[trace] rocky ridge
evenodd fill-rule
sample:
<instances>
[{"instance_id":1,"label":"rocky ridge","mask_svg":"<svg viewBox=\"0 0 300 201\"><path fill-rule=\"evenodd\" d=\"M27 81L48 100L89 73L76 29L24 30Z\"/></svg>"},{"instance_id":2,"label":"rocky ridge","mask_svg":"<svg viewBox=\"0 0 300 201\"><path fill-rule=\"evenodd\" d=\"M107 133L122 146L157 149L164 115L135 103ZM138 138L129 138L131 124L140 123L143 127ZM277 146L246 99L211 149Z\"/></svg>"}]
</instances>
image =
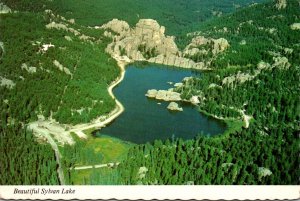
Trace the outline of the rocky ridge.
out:
<instances>
[{"instance_id":1,"label":"rocky ridge","mask_svg":"<svg viewBox=\"0 0 300 201\"><path fill-rule=\"evenodd\" d=\"M212 43L213 47L213 53L217 54L225 50L229 45L226 39L206 39L199 42L199 38L193 39L192 41L183 52L179 50L175 42L175 38L172 36L165 36L165 27L159 25L157 21L150 19L141 19L134 28L130 28L127 22L115 19L113 20L101 26L100 28L105 30L104 35L113 38L113 42L107 46L106 51L113 57L120 56L127 57L131 62L136 61L146 61L153 63L162 64L186 68L203 69L209 69L209 64L202 62L196 62L188 57L191 54L198 53L200 50L193 46L196 43Z\"/></svg>"},{"instance_id":2,"label":"rocky ridge","mask_svg":"<svg viewBox=\"0 0 300 201\"><path fill-rule=\"evenodd\" d=\"M233 85L234 82L240 83L241 84L247 81L253 80L253 79L261 73L261 71L266 70L268 70L274 68L278 68L282 70L288 70L291 65L286 57L282 56L275 56L277 57L273 57L273 59L274 63L272 65L263 61L262 61L257 64L257 68L258 69L254 70L253 74L247 73L243 73L239 71L238 73L224 78L222 81L222 85Z\"/></svg>"}]
</instances>

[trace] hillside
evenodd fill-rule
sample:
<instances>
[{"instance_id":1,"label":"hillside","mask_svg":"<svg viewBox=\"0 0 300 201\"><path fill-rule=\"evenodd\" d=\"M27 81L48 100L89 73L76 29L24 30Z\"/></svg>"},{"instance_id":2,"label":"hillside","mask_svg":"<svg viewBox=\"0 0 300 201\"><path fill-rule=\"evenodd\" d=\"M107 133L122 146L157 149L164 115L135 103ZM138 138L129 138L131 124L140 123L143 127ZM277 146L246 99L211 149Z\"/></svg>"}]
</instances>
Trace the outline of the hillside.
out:
<instances>
[{"instance_id":1,"label":"hillside","mask_svg":"<svg viewBox=\"0 0 300 201\"><path fill-rule=\"evenodd\" d=\"M44 10L40 12L16 12L6 9L8 11L1 14L0 33L1 48L0 71L1 86L0 90L1 102L1 152L11 153L1 158L1 162L4 166L1 170L1 175L14 175L16 177L10 178L2 177L1 184L8 184L17 181L26 184L48 184L51 172L55 172L56 165L47 167L41 163L37 164L41 171L38 182L31 173L27 175L30 179L24 181L23 175L16 175L17 167L21 168L22 172L31 171L30 162L37 149L33 146L27 148L27 138L21 136L31 136L27 134L25 125L31 121L47 118L54 119L62 123L76 124L90 121L101 115L107 114L114 109L115 103L107 90L107 86L116 79L120 71L116 64L104 50L109 40L103 36L101 30L90 29L76 24L73 20L68 20L61 16L55 14L50 10ZM23 157L24 161L15 161L15 153L10 151L8 145L12 139L20 149L28 150ZM40 149L46 146L49 151L49 145L43 145L47 140L40 135L38 141L43 142ZM13 133L21 135L18 140L8 138L8 136L14 137ZM49 156L43 152L38 152L41 159ZM62 127L58 132L64 131L67 127ZM9 169L15 165L16 169ZM49 171L51 167L55 170Z\"/></svg>"},{"instance_id":2,"label":"hillside","mask_svg":"<svg viewBox=\"0 0 300 201\"><path fill-rule=\"evenodd\" d=\"M60 14L67 18L74 18L80 25L90 26L101 25L115 18L127 21L132 26L136 24L139 19L148 19L148 18L156 20L162 25L167 27L167 34L173 35L177 35L188 30L193 30L193 25L197 24L206 20L214 16L220 16L237 10L246 5L248 5L254 2L263 2L267 0L225 0L221 1L215 0L191 0L187 1L181 0L163 0L165 1L157 0L148 1L146 0L112 0L108 1L90 0L80 0L76 1L68 0L39 1L37 4L35 1L5 0L3 1L14 9L23 10L39 10L44 9L45 5L56 11Z\"/></svg>"}]
</instances>

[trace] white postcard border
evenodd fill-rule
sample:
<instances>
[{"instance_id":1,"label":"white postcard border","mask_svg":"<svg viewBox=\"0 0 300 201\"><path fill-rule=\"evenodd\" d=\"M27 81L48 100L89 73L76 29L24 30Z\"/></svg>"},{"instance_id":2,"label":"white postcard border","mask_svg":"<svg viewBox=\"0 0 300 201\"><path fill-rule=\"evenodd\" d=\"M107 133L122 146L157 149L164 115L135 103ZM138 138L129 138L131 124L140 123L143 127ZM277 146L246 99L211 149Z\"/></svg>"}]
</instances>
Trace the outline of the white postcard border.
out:
<instances>
[{"instance_id":1,"label":"white postcard border","mask_svg":"<svg viewBox=\"0 0 300 201\"><path fill-rule=\"evenodd\" d=\"M126 199L135 200L141 199L146 200L151 200L156 199L161 200L166 199L175 200L173 199L190 200L192 199L197 200L209 199L210 200L246 200L258 200L256 199L265 200L267 199L272 200L295 200L300 198L300 186L283 186L278 186L0 186L0 199L18 199L16 200L25 199L38 199L42 200L49 199L60 199L65 200L76 199L80 200L89 199L101 199L105 200L112 199L122 200Z\"/></svg>"}]
</instances>

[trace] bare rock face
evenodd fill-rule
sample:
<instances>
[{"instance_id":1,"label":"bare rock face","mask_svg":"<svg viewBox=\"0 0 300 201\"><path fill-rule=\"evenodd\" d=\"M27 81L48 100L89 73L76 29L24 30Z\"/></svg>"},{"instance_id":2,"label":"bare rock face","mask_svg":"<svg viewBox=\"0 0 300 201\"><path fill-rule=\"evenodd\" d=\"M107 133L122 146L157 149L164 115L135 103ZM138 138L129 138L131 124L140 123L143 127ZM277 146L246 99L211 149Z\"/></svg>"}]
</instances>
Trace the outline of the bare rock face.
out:
<instances>
[{"instance_id":1,"label":"bare rock face","mask_svg":"<svg viewBox=\"0 0 300 201\"><path fill-rule=\"evenodd\" d=\"M125 32L129 31L130 28L127 22L121 20L115 19L111 20L113 21L108 22L108 23L103 25L101 28L106 29L110 29L115 32L119 34L121 34Z\"/></svg>"},{"instance_id":2,"label":"bare rock face","mask_svg":"<svg viewBox=\"0 0 300 201\"><path fill-rule=\"evenodd\" d=\"M179 107L179 105L175 102L171 102L167 107L167 109L174 111L183 111L183 108Z\"/></svg>"},{"instance_id":3,"label":"bare rock face","mask_svg":"<svg viewBox=\"0 0 300 201\"><path fill-rule=\"evenodd\" d=\"M223 52L230 47L229 42L224 38L215 39L211 38L206 38L203 36L197 36L192 39L190 44L186 46L186 47L183 52L184 57L189 58L197 58L201 57L201 61L197 60L194 60L198 62L193 65L198 69L209 68L211 62L216 55Z\"/></svg>"},{"instance_id":4,"label":"bare rock face","mask_svg":"<svg viewBox=\"0 0 300 201\"><path fill-rule=\"evenodd\" d=\"M276 0L276 2L275 6L278 10L285 9L287 5L287 0Z\"/></svg>"},{"instance_id":5,"label":"bare rock face","mask_svg":"<svg viewBox=\"0 0 300 201\"><path fill-rule=\"evenodd\" d=\"M197 47L205 45L209 45L213 54L215 55L219 53L224 51L230 46L227 40L223 38L216 39L210 38L206 38L203 36L196 36L196 37L192 39L191 43L185 48L184 53L185 54L191 55L191 56L197 53L201 52L201 54L207 54L208 52L208 50L202 50L202 53Z\"/></svg>"},{"instance_id":6,"label":"bare rock face","mask_svg":"<svg viewBox=\"0 0 300 201\"><path fill-rule=\"evenodd\" d=\"M109 28L114 31L121 35L115 37L115 42L109 46L110 52L120 55L120 54L125 53L130 58L134 60L146 60L146 57L154 57L160 55L173 55L177 53L178 49L174 41L174 37L164 36L165 28L159 25L156 20L148 19L142 19L137 23L135 28L129 30L129 26L126 22L117 20L114 19L101 27L105 28Z\"/></svg>"},{"instance_id":7,"label":"bare rock face","mask_svg":"<svg viewBox=\"0 0 300 201\"><path fill-rule=\"evenodd\" d=\"M114 57L119 56L126 56L132 61L147 61L153 63L163 64L172 66L176 66L186 68L207 69L203 62L196 63L190 59L182 57L182 52L178 50L174 36L165 36L165 27L158 24L158 22L152 19L142 19L138 22L134 28L130 28L126 22L114 19L101 27L101 28L106 29L105 34L107 36L112 36L113 38L113 42L107 46L106 51ZM111 30L118 34L114 35L110 32L110 30Z\"/></svg>"},{"instance_id":8,"label":"bare rock face","mask_svg":"<svg viewBox=\"0 0 300 201\"><path fill-rule=\"evenodd\" d=\"M217 54L224 51L225 50L229 47L229 44L227 40L223 38L218 38L220 39L213 40L214 46L213 51L212 49L213 54Z\"/></svg>"}]
</instances>

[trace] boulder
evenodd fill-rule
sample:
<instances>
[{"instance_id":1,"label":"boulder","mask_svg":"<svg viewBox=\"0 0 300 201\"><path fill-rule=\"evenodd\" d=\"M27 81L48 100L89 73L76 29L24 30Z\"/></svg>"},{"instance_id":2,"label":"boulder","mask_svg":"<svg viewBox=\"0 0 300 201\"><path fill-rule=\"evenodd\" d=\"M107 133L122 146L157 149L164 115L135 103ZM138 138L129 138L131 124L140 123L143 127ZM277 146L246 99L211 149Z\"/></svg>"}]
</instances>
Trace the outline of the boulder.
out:
<instances>
[{"instance_id":1,"label":"boulder","mask_svg":"<svg viewBox=\"0 0 300 201\"><path fill-rule=\"evenodd\" d=\"M149 90L148 90L145 96L149 97L150 98L155 98L158 92L157 90L153 89Z\"/></svg>"},{"instance_id":2,"label":"boulder","mask_svg":"<svg viewBox=\"0 0 300 201\"><path fill-rule=\"evenodd\" d=\"M174 111L183 111L183 109L181 107L180 108L176 102L171 102L167 107L167 109Z\"/></svg>"},{"instance_id":3,"label":"boulder","mask_svg":"<svg viewBox=\"0 0 300 201\"><path fill-rule=\"evenodd\" d=\"M199 104L200 102L198 96L193 96L190 98L190 102L195 105Z\"/></svg>"},{"instance_id":4,"label":"boulder","mask_svg":"<svg viewBox=\"0 0 300 201\"><path fill-rule=\"evenodd\" d=\"M179 93L175 92L174 92L171 90L158 90L158 91L154 89L150 89L152 90L148 90L146 94L144 95L150 98L154 98L159 100L170 101L179 101L181 100L180 95Z\"/></svg>"},{"instance_id":5,"label":"boulder","mask_svg":"<svg viewBox=\"0 0 300 201\"><path fill-rule=\"evenodd\" d=\"M174 87L182 87L183 85L183 83L176 83L175 82Z\"/></svg>"}]
</instances>

